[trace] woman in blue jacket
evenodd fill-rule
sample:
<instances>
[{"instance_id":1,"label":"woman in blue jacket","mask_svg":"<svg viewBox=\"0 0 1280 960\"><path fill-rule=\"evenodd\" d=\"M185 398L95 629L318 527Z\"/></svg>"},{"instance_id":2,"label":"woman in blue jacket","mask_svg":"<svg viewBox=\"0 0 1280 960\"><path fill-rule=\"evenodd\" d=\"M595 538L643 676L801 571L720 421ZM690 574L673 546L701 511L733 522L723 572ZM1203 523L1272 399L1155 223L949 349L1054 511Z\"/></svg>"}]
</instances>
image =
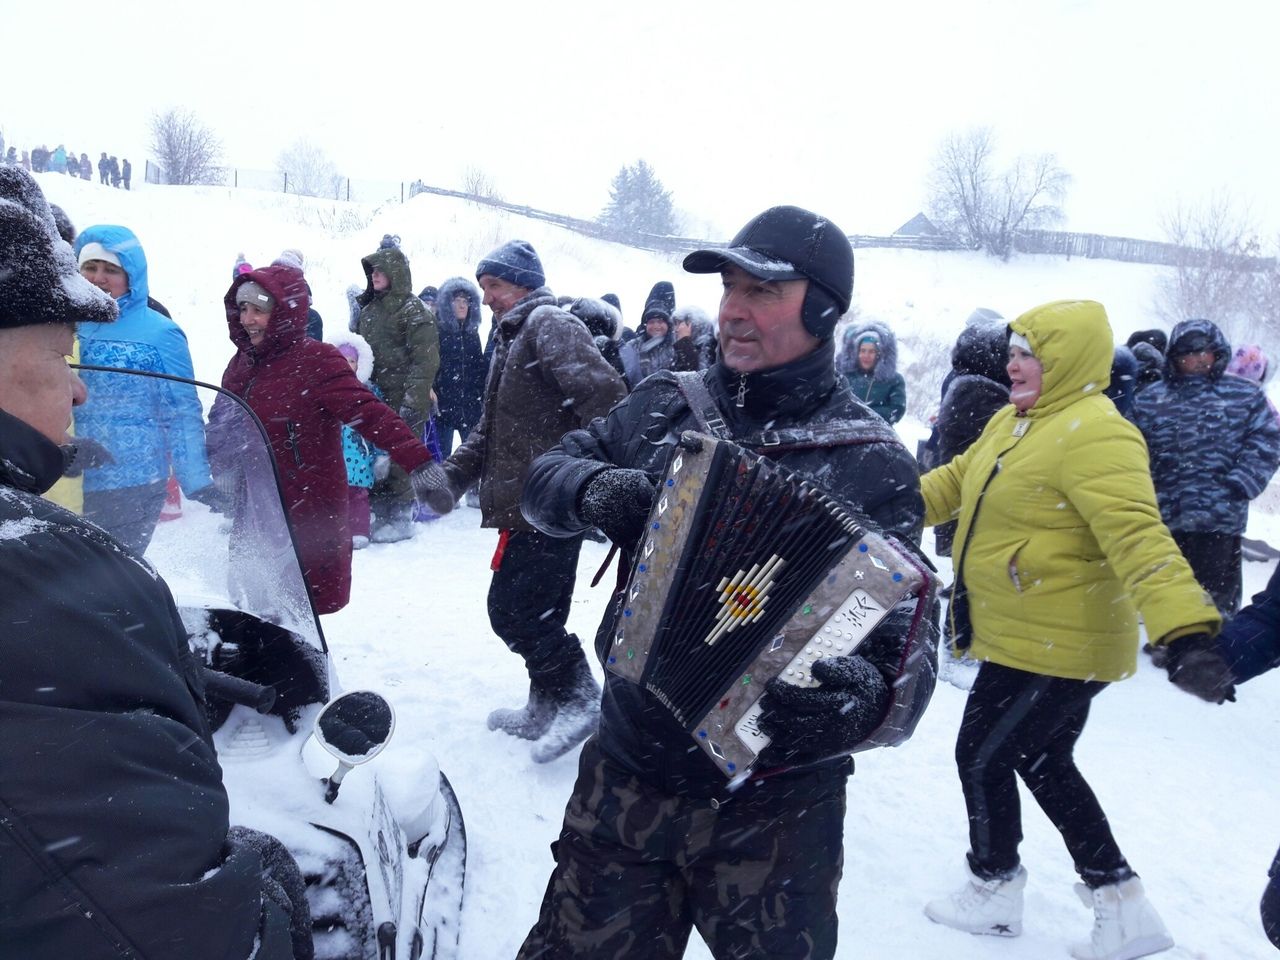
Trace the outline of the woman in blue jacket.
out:
<instances>
[{"instance_id":1,"label":"woman in blue jacket","mask_svg":"<svg viewBox=\"0 0 1280 960\"><path fill-rule=\"evenodd\" d=\"M77 436L94 440L104 451L84 471L84 515L140 554L146 550L157 524L171 471L186 496L211 504L213 491L205 449L203 412L194 387L159 378L129 377L84 371L83 378L93 399L76 413ZM123 368L193 378L193 367L185 335L175 322L148 306L148 274L146 256L135 234L123 226L97 225L84 229L74 244L81 275L116 299L120 317L114 324L80 323L78 330L81 364Z\"/></svg>"}]
</instances>

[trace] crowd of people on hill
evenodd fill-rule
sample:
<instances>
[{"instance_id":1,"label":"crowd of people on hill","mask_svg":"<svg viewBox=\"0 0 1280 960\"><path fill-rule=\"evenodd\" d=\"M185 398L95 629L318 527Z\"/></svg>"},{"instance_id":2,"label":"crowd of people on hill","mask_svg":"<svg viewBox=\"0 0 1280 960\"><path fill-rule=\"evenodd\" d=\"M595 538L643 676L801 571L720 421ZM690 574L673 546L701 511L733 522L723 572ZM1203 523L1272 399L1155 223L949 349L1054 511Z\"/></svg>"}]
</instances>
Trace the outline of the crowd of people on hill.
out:
<instances>
[{"instance_id":1,"label":"crowd of people on hill","mask_svg":"<svg viewBox=\"0 0 1280 960\"><path fill-rule=\"evenodd\" d=\"M78 157L73 150L69 150L61 143L51 150L46 144L19 151L15 145L6 145L3 134L0 134L0 165L16 166L33 173L56 172L88 181L93 178L94 164L87 153L81 152ZM103 151L96 164L101 184L131 190L132 166L127 158L122 160Z\"/></svg>"},{"instance_id":2,"label":"crowd of people on hill","mask_svg":"<svg viewBox=\"0 0 1280 960\"><path fill-rule=\"evenodd\" d=\"M472 503L497 538L486 608L492 630L524 664L528 702L489 713L488 728L529 742L533 761L548 764L585 742L542 907L520 956L619 956L642 934L644 956L679 957L694 926L718 956L832 956L850 762L913 679L933 689L936 616L892 609L857 652L815 663L816 690L769 682L758 724L776 742L738 794L653 695L611 673L598 685L584 643L567 629L582 540L595 532L615 544L624 574L642 546L669 449L684 430L711 432L783 464L914 552L928 524L955 570L942 632L949 654L978 664L954 750L969 827L965 885L924 908L931 920L971 933L1017 936L1024 916L1019 777L1065 839L1096 925L1071 954L1080 960L1134 959L1173 945L1073 756L1095 697L1136 671L1139 613L1155 660L1181 689L1215 703L1234 698L1234 686L1280 661L1240 638L1277 630L1277 579L1240 616L1241 541L1249 506L1280 468L1280 420L1263 391L1269 363L1256 345L1233 346L1210 319L1186 319L1170 332L1140 331L1118 348L1104 306L1087 300L1049 302L1010 319L979 307L957 335L931 435L913 459L892 428L907 412L907 389L891 324L849 315L854 259L847 237L827 219L796 207L770 207L726 245L690 253L683 269L722 278L718 318L679 301L672 281L655 281L631 330L616 296L556 296L534 246L516 238L500 244L468 271L416 292L402 238L388 234L360 262L364 282L350 287L348 324L325 335L297 248L257 268L238 255L222 303L231 354L221 381L264 425L315 612L330 615L350 602L353 550L414 537L418 521ZM57 530L49 549L110 569L148 617L110 637L126 659L133 643L157 643L152 668L180 679L141 699L185 727L201 764L216 763L181 677L185 666L163 586L120 573L119 561L145 555L169 485L228 520L233 542L254 523L228 395L202 414L184 332L153 297L143 236L120 224L75 228L22 170L0 167L0 254L26 267L1 272L0 445L1 519L34 536ZM218 943L257 929L265 956L288 956L287 918L254 894L256 854L221 836L213 846L190 843L178 867L195 898L219 862L230 867L223 896L236 900ZM42 875L35 866L8 882L31 911L10 923L25 937L57 929L65 956L90 932L74 909L33 895ZM177 376L126 384L90 370L77 379L57 363L42 394L14 363L47 366L53 349L87 364ZM66 599L36 587L8 616L59 622ZM218 792L163 762L170 791L216 805ZM594 640L603 659L627 610L620 588ZM60 478L77 482L65 515L40 498ZM173 935L162 918L128 924L142 943ZM7 770L24 746L0 735ZM102 889L100 873L72 865L86 885ZM1277 941L1275 883L1265 924ZM18 664L40 695L41 668ZM482 306L492 311L488 341L482 345ZM189 892L165 888L176 906Z\"/></svg>"}]
</instances>

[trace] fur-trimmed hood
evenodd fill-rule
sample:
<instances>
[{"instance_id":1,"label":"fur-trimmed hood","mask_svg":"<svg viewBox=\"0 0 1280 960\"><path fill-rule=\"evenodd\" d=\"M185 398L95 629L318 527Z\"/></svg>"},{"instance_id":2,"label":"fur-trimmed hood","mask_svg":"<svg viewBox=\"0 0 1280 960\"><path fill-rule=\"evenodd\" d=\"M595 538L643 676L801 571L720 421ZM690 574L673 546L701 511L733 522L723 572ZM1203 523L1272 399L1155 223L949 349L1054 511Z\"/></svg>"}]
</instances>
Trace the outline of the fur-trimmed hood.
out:
<instances>
[{"instance_id":1,"label":"fur-trimmed hood","mask_svg":"<svg viewBox=\"0 0 1280 960\"><path fill-rule=\"evenodd\" d=\"M982 376L1006 387L1011 386L1007 372L1008 348L1008 328L1004 322L983 321L966 326L959 334L951 354L952 368L957 375L969 374Z\"/></svg>"},{"instance_id":2,"label":"fur-trimmed hood","mask_svg":"<svg viewBox=\"0 0 1280 960\"><path fill-rule=\"evenodd\" d=\"M622 326L621 312L604 300L590 297L580 297L570 302L565 309L584 323L594 337L605 337L611 340L616 340L620 334Z\"/></svg>"},{"instance_id":3,"label":"fur-trimmed hood","mask_svg":"<svg viewBox=\"0 0 1280 960\"><path fill-rule=\"evenodd\" d=\"M357 355L357 365L355 371L357 377L361 383L367 384L372 373L373 367L373 352L367 340L356 332L340 331L333 331L326 337L326 341L339 349L345 345L355 348Z\"/></svg>"},{"instance_id":4,"label":"fur-trimmed hood","mask_svg":"<svg viewBox=\"0 0 1280 960\"><path fill-rule=\"evenodd\" d=\"M436 314L438 325L450 325L456 327L458 323L453 313L452 302L454 296L460 292L465 292L470 298L469 314L464 322L464 330L478 332L481 324L481 310L482 296L475 283L466 277L456 276L443 282L438 290L432 306Z\"/></svg>"},{"instance_id":5,"label":"fur-trimmed hood","mask_svg":"<svg viewBox=\"0 0 1280 960\"><path fill-rule=\"evenodd\" d=\"M695 342L700 342L706 340L715 340L718 334L718 327L704 309L691 305L685 305L677 308L672 315L672 329L678 322L688 322L691 327L691 335Z\"/></svg>"},{"instance_id":6,"label":"fur-trimmed hood","mask_svg":"<svg viewBox=\"0 0 1280 960\"><path fill-rule=\"evenodd\" d=\"M848 374L859 372L858 359L858 341L864 337L873 334L878 338L879 356L873 372L873 379L879 381L889 381L894 379L897 374L897 360L896 337L890 328L880 321L870 320L851 325L844 333L841 348L837 357L837 368L841 373Z\"/></svg>"}]
</instances>

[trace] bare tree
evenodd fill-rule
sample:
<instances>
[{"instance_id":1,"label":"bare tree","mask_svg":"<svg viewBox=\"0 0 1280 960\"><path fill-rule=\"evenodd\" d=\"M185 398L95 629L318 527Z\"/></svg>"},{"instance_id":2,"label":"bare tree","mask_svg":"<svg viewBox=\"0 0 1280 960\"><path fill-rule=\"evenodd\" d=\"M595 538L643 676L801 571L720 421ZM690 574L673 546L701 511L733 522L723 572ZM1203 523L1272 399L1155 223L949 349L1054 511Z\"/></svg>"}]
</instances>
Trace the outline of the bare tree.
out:
<instances>
[{"instance_id":1,"label":"bare tree","mask_svg":"<svg viewBox=\"0 0 1280 960\"><path fill-rule=\"evenodd\" d=\"M1166 240L1180 248L1175 266L1157 285L1155 311L1169 325L1188 318L1203 317L1214 321L1233 343L1247 339L1263 340L1265 346L1275 346L1277 336L1275 307L1280 296L1280 282L1274 257L1263 259L1261 242L1248 211L1225 195L1217 195L1196 206L1177 206L1163 223Z\"/></svg>"},{"instance_id":2,"label":"bare tree","mask_svg":"<svg viewBox=\"0 0 1280 960\"><path fill-rule=\"evenodd\" d=\"M1062 219L1061 205L1072 177L1058 165L1055 155L1048 153L1018 157L1004 173L995 173L996 136L991 128L976 128L963 133L952 133L941 142L929 173L929 205L931 218L943 231L974 249L981 249L1007 260L1012 252L1019 232L1051 226Z\"/></svg>"},{"instance_id":3,"label":"bare tree","mask_svg":"<svg viewBox=\"0 0 1280 960\"><path fill-rule=\"evenodd\" d=\"M502 197L498 191L491 175L481 167L474 165L468 165L463 173L462 184L462 191L477 197L501 201Z\"/></svg>"},{"instance_id":4,"label":"bare tree","mask_svg":"<svg viewBox=\"0 0 1280 960\"><path fill-rule=\"evenodd\" d=\"M282 151L277 159L276 168L283 178L286 192L298 195L339 199L344 179L326 152L312 141L301 138Z\"/></svg>"},{"instance_id":5,"label":"bare tree","mask_svg":"<svg viewBox=\"0 0 1280 960\"><path fill-rule=\"evenodd\" d=\"M163 112L153 113L149 122L151 152L164 172L167 183L180 185L213 184L221 182L223 173L221 166L222 152L221 143L210 128L206 126L189 110L170 109Z\"/></svg>"}]
</instances>

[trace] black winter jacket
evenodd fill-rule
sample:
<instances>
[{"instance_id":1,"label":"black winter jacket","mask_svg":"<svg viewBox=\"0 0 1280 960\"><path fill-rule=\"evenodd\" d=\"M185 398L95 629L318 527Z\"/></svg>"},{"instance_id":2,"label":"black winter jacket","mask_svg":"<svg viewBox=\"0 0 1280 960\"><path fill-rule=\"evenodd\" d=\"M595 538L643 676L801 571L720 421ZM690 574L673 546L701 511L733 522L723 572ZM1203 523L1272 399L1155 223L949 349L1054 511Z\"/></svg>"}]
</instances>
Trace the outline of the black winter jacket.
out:
<instances>
[{"instance_id":1,"label":"black winter jacket","mask_svg":"<svg viewBox=\"0 0 1280 960\"><path fill-rule=\"evenodd\" d=\"M533 462L524 491L523 514L538 530L553 536L574 536L592 525L578 515L578 504L587 482L611 465L644 470L656 484L664 470L670 449L683 431L698 429L696 420L671 372L653 374L604 418L565 435L560 444ZM816 438L822 426L839 421L864 421L883 431L883 421L854 398L836 373L830 344L790 364L755 374L739 375L718 363L702 375L734 438L767 455L768 449L751 443L763 430L765 441ZM724 793L725 779L665 708L640 687L607 673L599 737L606 753L638 777L672 794L707 797ZM881 528L918 545L924 516L915 462L899 442L888 437L882 442L846 446L791 449L776 456L777 461L809 477L837 498L854 505ZM848 770L848 760L837 760L765 781L781 789L792 778ZM613 634L620 607L615 597L596 637L597 654L602 654Z\"/></svg>"},{"instance_id":2,"label":"black winter jacket","mask_svg":"<svg viewBox=\"0 0 1280 960\"><path fill-rule=\"evenodd\" d=\"M62 451L26 424L0 410L0 673L0 955L28 960L181 957L237 960L248 957L260 932L264 938L256 957L281 960L292 956L286 919L274 904L264 908L260 858L246 846L228 846L228 801L201 701L203 688L170 592L149 566L99 528L39 497L62 473Z\"/></svg>"}]
</instances>

